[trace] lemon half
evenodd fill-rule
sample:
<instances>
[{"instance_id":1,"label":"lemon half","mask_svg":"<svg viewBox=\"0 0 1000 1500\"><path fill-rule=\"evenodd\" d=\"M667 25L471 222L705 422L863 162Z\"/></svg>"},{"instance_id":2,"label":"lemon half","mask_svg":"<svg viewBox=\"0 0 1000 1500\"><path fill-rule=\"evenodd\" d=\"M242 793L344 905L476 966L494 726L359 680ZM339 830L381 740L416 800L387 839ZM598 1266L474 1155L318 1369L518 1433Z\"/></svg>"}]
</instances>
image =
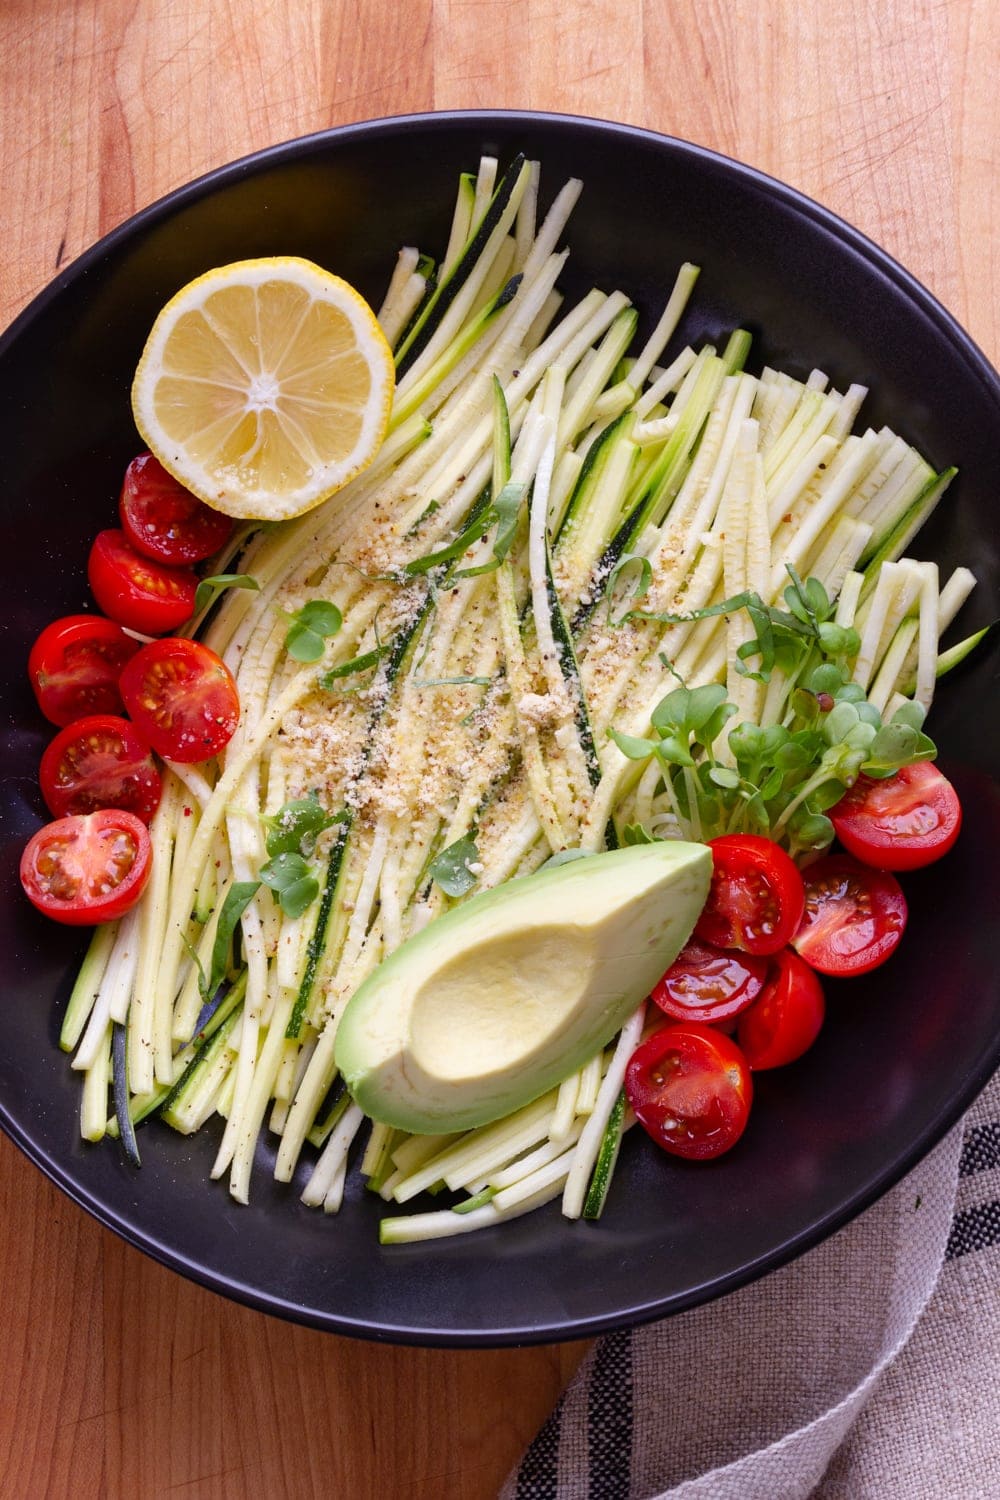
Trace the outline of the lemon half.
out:
<instances>
[{"instance_id":1,"label":"lemon half","mask_svg":"<svg viewBox=\"0 0 1000 1500\"><path fill-rule=\"evenodd\" d=\"M279 520L302 514L344 486L372 461L385 435L394 393L393 355L369 306L350 284L309 261L293 256L242 261L210 270L181 289L159 313L143 351L132 386L132 406L137 427L152 452L170 473L209 505L236 518Z\"/></svg>"}]
</instances>

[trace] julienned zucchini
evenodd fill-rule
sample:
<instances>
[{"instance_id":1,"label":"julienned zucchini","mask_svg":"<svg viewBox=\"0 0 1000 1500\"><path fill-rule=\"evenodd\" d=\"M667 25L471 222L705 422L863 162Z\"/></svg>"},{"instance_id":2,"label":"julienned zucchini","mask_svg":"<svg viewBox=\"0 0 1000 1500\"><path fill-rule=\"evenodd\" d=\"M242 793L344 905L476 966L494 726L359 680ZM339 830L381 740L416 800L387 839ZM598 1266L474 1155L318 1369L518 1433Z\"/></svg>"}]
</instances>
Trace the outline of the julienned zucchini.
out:
<instances>
[{"instance_id":1,"label":"julienned zucchini","mask_svg":"<svg viewBox=\"0 0 1000 1500\"><path fill-rule=\"evenodd\" d=\"M344 857L353 819L349 810L345 809L336 827L333 843L328 856L323 889L312 934L306 947L306 963L299 989L285 1032L286 1039L298 1039L311 997L317 970L325 949L333 906L343 879L345 862Z\"/></svg>"},{"instance_id":2,"label":"julienned zucchini","mask_svg":"<svg viewBox=\"0 0 1000 1500\"><path fill-rule=\"evenodd\" d=\"M305 970L285 1034L288 1040L298 1039L311 1002L316 976L328 943L332 915L345 873L348 844L353 825L351 810L344 808L328 858L324 885L312 935L307 946ZM387 691L369 718L357 776L361 775L366 767L373 743L376 726L385 712L393 690L399 680L432 604L430 595L411 623L398 632L392 643L383 668Z\"/></svg>"},{"instance_id":3,"label":"julienned zucchini","mask_svg":"<svg viewBox=\"0 0 1000 1500\"><path fill-rule=\"evenodd\" d=\"M583 751L591 786L596 788L602 775L588 708L581 680L571 632L554 583L550 552L546 547L546 589L550 608L553 634L558 651L560 669L574 705L574 719Z\"/></svg>"},{"instance_id":4,"label":"julienned zucchini","mask_svg":"<svg viewBox=\"0 0 1000 1500\"><path fill-rule=\"evenodd\" d=\"M647 524L660 524L665 517L684 479L693 453L727 372L725 362L717 356L710 356L705 362L678 423L655 466L630 504L628 512L607 544L596 566L595 576L600 579L609 578L626 550L640 538ZM600 591L594 590L576 610L571 623L573 634L579 634L596 608Z\"/></svg>"},{"instance_id":5,"label":"julienned zucchini","mask_svg":"<svg viewBox=\"0 0 1000 1500\"><path fill-rule=\"evenodd\" d=\"M242 1005L247 983L247 973L244 969L235 979L223 997L209 1015L185 1049L190 1055L189 1060L176 1085L170 1088L164 1087L147 1096L137 1096L132 1099L129 1114L132 1125L137 1125L169 1104L188 1073L194 1066L207 1043L231 1015ZM114 1137L121 1135L117 1115L109 1121L108 1134Z\"/></svg>"},{"instance_id":6,"label":"julienned zucchini","mask_svg":"<svg viewBox=\"0 0 1000 1500\"><path fill-rule=\"evenodd\" d=\"M585 1218L594 1220L600 1217L604 1207L616 1165L622 1139L626 1102L625 1093L623 1089L619 1094L608 1121L601 1144L584 1204L583 1214Z\"/></svg>"},{"instance_id":7,"label":"julienned zucchini","mask_svg":"<svg viewBox=\"0 0 1000 1500\"><path fill-rule=\"evenodd\" d=\"M127 1034L125 1024L115 1021L112 1030L112 1065L114 1108L124 1155L134 1167L141 1167L141 1162L133 1123L129 1110L129 1093L127 1069Z\"/></svg>"},{"instance_id":8,"label":"julienned zucchini","mask_svg":"<svg viewBox=\"0 0 1000 1500\"><path fill-rule=\"evenodd\" d=\"M523 154L518 154L501 180L479 225L475 228L454 268L437 285L395 355L397 380L402 378L427 346L461 288L468 279L488 240L503 218L524 175L529 171Z\"/></svg>"},{"instance_id":9,"label":"julienned zucchini","mask_svg":"<svg viewBox=\"0 0 1000 1500\"><path fill-rule=\"evenodd\" d=\"M226 1047L231 1034L242 1011L242 1000L237 1008L233 1009L214 1033L204 1042L176 1085L171 1089L160 1110L161 1119L187 1134L188 1129L181 1116L180 1111L191 1103L194 1095L202 1085L204 1077Z\"/></svg>"}]
</instances>

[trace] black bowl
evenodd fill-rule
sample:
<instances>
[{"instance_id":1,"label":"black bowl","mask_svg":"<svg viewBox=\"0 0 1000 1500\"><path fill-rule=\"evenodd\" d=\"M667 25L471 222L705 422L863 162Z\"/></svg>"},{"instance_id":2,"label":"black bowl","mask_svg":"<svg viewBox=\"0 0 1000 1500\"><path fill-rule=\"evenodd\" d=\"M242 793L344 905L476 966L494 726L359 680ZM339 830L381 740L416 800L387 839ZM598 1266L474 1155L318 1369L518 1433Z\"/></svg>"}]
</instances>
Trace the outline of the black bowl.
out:
<instances>
[{"instance_id":1,"label":"black bowl","mask_svg":"<svg viewBox=\"0 0 1000 1500\"><path fill-rule=\"evenodd\" d=\"M998 615L996 456L1000 443L1000 384L993 369L952 319L908 274L855 231L786 187L709 152L637 130L574 119L520 114L454 114L353 126L278 147L212 174L141 213L64 271L0 340L0 452L5 458L2 561L7 611L2 654L10 687L2 793L4 1018L0 1063L0 1123L28 1155L83 1207L144 1251L212 1288L265 1310L343 1333L432 1344L498 1344L578 1337L664 1315L721 1294L789 1259L846 1222L898 1180L958 1118L1000 1061L1000 971L994 952L1000 810L996 657L987 653L941 687L931 726L966 805L966 830L944 865L906 880L914 917L901 953L870 979L831 989L828 1024L815 1049L796 1067L760 1079L751 1127L735 1151L710 1166L671 1162L645 1140L630 1135L607 1211L598 1225L565 1222L555 1205L501 1229L429 1245L378 1248L378 1203L352 1179L345 1208L336 1220L306 1209L259 1164L248 1209L207 1178L216 1143L207 1132L189 1141L155 1125L143 1133L144 1168L134 1173L113 1145L85 1146L78 1138L79 1085L55 1042L80 938L35 916L17 889L17 854L42 814L35 772L49 730L36 713L24 672L29 643L51 617L89 606L84 563L94 531L111 523L122 469L138 446L127 397L137 358L156 310L183 283L209 266L253 255L296 252L339 271L377 301L401 243L443 247L456 177L487 149L508 158L519 148L541 159L545 194L577 174L586 187L569 229L571 294L596 283L629 291L649 324L683 258L705 268L681 333L692 340L747 325L755 333L754 367L769 361L801 377L819 364L840 388L855 379L871 386L866 420L890 423L940 467L955 461L962 473L919 543L919 554L973 565L981 582L962 619L967 631Z\"/></svg>"}]
</instances>

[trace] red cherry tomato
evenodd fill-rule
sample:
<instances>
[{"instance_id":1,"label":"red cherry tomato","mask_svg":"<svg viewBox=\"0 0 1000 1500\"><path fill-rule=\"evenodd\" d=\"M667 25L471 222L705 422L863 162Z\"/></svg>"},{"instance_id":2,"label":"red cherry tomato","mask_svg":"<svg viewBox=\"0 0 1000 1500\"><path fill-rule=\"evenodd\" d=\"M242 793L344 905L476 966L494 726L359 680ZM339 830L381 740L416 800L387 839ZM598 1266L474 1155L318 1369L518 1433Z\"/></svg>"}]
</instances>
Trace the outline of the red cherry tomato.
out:
<instances>
[{"instance_id":1,"label":"red cherry tomato","mask_svg":"<svg viewBox=\"0 0 1000 1500\"><path fill-rule=\"evenodd\" d=\"M212 556L225 545L232 533L234 523L229 517L210 508L173 478L150 453L142 453L130 463L125 475L119 503L121 525L126 538L133 548L148 558L173 566L187 566Z\"/></svg>"},{"instance_id":2,"label":"red cherry tomato","mask_svg":"<svg viewBox=\"0 0 1000 1500\"><path fill-rule=\"evenodd\" d=\"M201 762L218 753L230 741L239 721L239 696L233 677L221 659L203 644L189 639L172 637L146 644L128 664L121 678L121 693L128 712L155 751L165 758L182 762Z\"/></svg>"},{"instance_id":3,"label":"red cherry tomato","mask_svg":"<svg viewBox=\"0 0 1000 1500\"><path fill-rule=\"evenodd\" d=\"M961 825L961 805L952 784L928 761L903 767L886 780L873 780L862 775L829 814L841 844L864 864L887 870L910 870L930 864L948 852L956 841Z\"/></svg>"},{"instance_id":4,"label":"red cherry tomato","mask_svg":"<svg viewBox=\"0 0 1000 1500\"><path fill-rule=\"evenodd\" d=\"M833 976L861 975L885 962L900 942L907 921L907 905L902 890L892 874L864 866L848 855L833 855L820 860L805 871L805 911L802 923L791 944L810 967Z\"/></svg>"},{"instance_id":5,"label":"red cherry tomato","mask_svg":"<svg viewBox=\"0 0 1000 1500\"><path fill-rule=\"evenodd\" d=\"M771 974L760 998L741 1014L737 1026L737 1040L752 1070L756 1071L785 1065L802 1056L814 1042L822 1026L825 1014L825 1003L822 988L816 974L793 950L786 948L773 957Z\"/></svg>"},{"instance_id":6,"label":"red cherry tomato","mask_svg":"<svg viewBox=\"0 0 1000 1500\"><path fill-rule=\"evenodd\" d=\"M147 824L160 802L162 783L151 751L134 726L125 719L110 715L97 715L75 721L56 736L43 754L40 770L41 789L48 808L56 818L93 812L101 808L119 808L132 813Z\"/></svg>"},{"instance_id":7,"label":"red cherry tomato","mask_svg":"<svg viewBox=\"0 0 1000 1500\"><path fill-rule=\"evenodd\" d=\"M724 951L695 938L689 941L671 967L653 989L651 998L661 1010L674 1019L714 1023L734 1017L756 1000L764 986L768 970L767 960L731 950Z\"/></svg>"},{"instance_id":8,"label":"red cherry tomato","mask_svg":"<svg viewBox=\"0 0 1000 1500\"><path fill-rule=\"evenodd\" d=\"M670 1025L652 1035L638 1047L627 1065L625 1084L627 1098L640 1123L651 1137L668 1152L690 1159L702 1160L716 1157L732 1147L745 1129L752 1097L752 1085L748 1064L737 1046L721 1032L697 1023L687 1022Z\"/></svg>"},{"instance_id":9,"label":"red cherry tomato","mask_svg":"<svg viewBox=\"0 0 1000 1500\"><path fill-rule=\"evenodd\" d=\"M29 657L29 676L40 710L51 722L63 726L89 714L120 712L122 705L117 683L123 666L138 651L140 643L125 633L119 625L98 615L79 614L59 618L44 628L32 647Z\"/></svg>"},{"instance_id":10,"label":"red cherry tomato","mask_svg":"<svg viewBox=\"0 0 1000 1500\"><path fill-rule=\"evenodd\" d=\"M159 634L174 630L193 615L198 578L191 570L167 567L144 557L129 544L120 530L109 529L98 533L92 546L88 562L88 577L91 589L101 609L122 625L145 634Z\"/></svg>"},{"instance_id":11,"label":"red cherry tomato","mask_svg":"<svg viewBox=\"0 0 1000 1500\"><path fill-rule=\"evenodd\" d=\"M735 948L756 955L770 955L785 947L801 922L804 899L802 877L789 855L771 840L756 835L727 835L710 841L715 866L709 896L695 927L695 936L720 948Z\"/></svg>"},{"instance_id":12,"label":"red cherry tomato","mask_svg":"<svg viewBox=\"0 0 1000 1500\"><path fill-rule=\"evenodd\" d=\"M120 917L138 901L150 874L151 846L147 827L131 813L116 809L62 818L39 829L26 846L20 862L20 879L28 899L44 914L66 925L93 925Z\"/></svg>"}]
</instances>

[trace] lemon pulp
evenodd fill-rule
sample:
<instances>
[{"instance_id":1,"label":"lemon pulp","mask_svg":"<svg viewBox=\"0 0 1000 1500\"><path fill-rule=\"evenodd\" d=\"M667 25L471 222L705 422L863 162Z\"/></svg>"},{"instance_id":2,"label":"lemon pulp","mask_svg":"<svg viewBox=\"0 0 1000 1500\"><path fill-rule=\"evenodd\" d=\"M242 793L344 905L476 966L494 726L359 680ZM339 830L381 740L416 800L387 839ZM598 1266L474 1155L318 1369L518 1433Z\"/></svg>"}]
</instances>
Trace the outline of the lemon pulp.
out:
<instances>
[{"instance_id":1,"label":"lemon pulp","mask_svg":"<svg viewBox=\"0 0 1000 1500\"><path fill-rule=\"evenodd\" d=\"M370 308L348 283L306 260L291 256L239 262L209 271L181 289L159 313L140 360L131 394L137 427L153 453L176 478L207 503L237 518L278 520L301 514L345 485L371 462L383 439L390 414L394 380L393 357Z\"/></svg>"}]
</instances>

